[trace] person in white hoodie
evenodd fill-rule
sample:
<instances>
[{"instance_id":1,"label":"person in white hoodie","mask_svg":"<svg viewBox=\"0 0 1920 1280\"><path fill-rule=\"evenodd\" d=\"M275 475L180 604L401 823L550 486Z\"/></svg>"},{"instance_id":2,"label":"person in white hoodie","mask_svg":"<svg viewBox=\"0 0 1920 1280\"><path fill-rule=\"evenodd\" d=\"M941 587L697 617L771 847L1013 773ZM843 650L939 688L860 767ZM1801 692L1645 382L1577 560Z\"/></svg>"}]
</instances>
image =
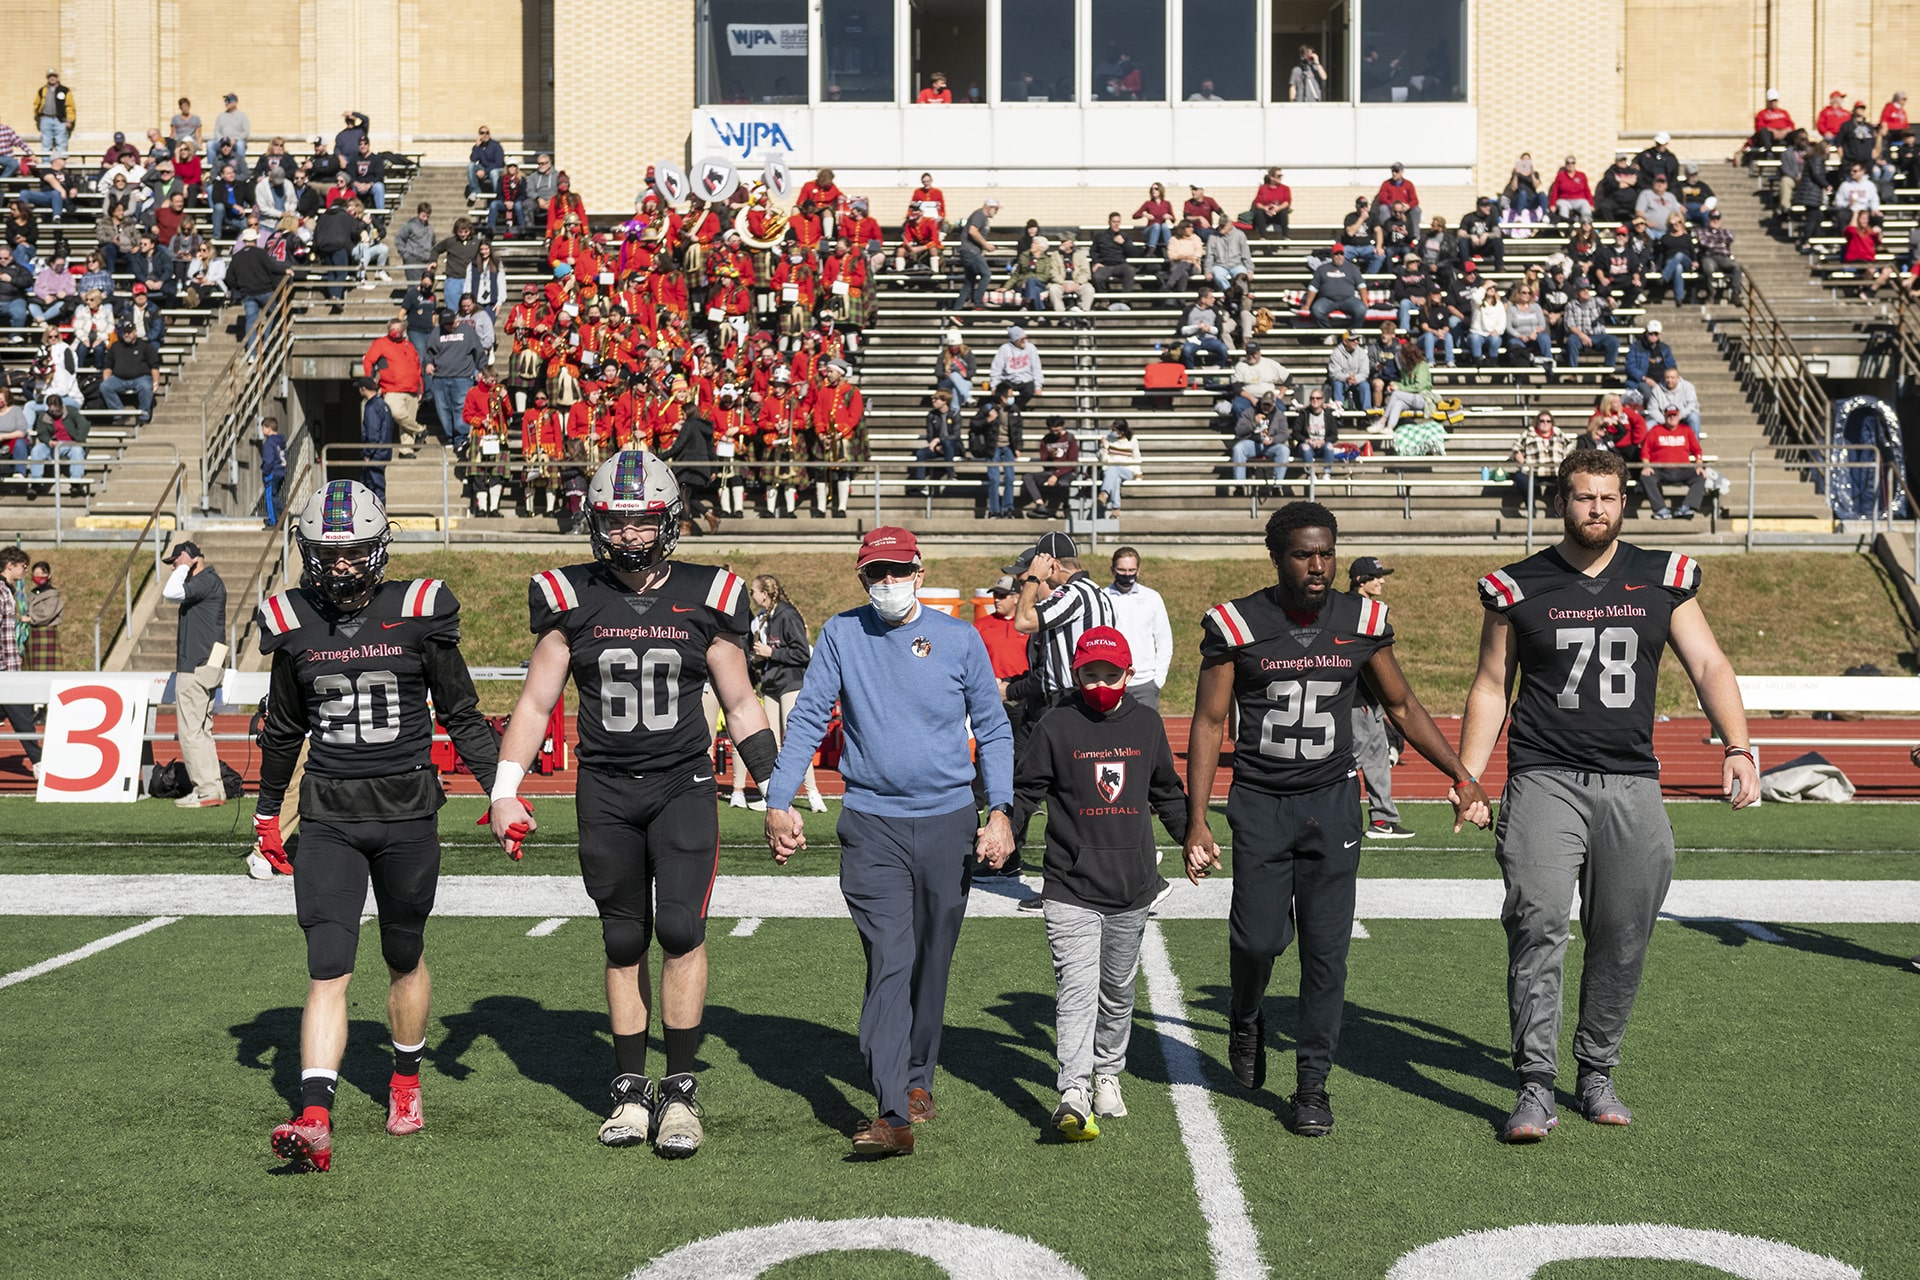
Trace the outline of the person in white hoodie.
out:
<instances>
[{"instance_id":1,"label":"person in white hoodie","mask_svg":"<svg viewBox=\"0 0 1920 1280\"><path fill-rule=\"evenodd\" d=\"M57 398L73 409L84 408L84 400L77 377L81 363L78 352L72 343L64 338L57 326L47 325L43 331L48 377L37 401L29 401L24 407L30 422L35 422L47 403Z\"/></svg>"},{"instance_id":2,"label":"person in white hoodie","mask_svg":"<svg viewBox=\"0 0 1920 1280\"><path fill-rule=\"evenodd\" d=\"M1469 353L1477 364L1496 358L1501 354L1509 325L1507 309L1497 286L1488 285L1475 302L1470 322L1468 339Z\"/></svg>"}]
</instances>

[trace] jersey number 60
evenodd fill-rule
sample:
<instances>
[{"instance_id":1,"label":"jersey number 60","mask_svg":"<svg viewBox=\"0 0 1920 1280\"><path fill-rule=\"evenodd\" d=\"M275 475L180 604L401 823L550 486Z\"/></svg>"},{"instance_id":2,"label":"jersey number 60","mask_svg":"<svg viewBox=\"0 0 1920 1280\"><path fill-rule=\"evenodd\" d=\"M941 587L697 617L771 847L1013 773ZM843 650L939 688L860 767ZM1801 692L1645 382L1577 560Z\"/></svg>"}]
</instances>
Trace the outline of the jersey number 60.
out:
<instances>
[{"instance_id":1,"label":"jersey number 60","mask_svg":"<svg viewBox=\"0 0 1920 1280\"><path fill-rule=\"evenodd\" d=\"M679 682L683 658L676 649L655 648L638 657L632 649L611 649L602 651L598 660L602 717L605 728L612 732L630 732L640 725L651 731L670 731L679 721ZM624 677L638 671L639 686Z\"/></svg>"}]
</instances>

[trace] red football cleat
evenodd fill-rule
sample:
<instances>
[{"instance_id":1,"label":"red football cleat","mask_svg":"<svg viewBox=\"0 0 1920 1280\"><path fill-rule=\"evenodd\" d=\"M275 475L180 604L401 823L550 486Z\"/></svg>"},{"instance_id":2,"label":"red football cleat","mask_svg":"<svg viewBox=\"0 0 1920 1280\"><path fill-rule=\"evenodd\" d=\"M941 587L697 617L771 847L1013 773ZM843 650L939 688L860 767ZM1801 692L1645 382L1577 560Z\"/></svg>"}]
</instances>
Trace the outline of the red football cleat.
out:
<instances>
[{"instance_id":1,"label":"red football cleat","mask_svg":"<svg viewBox=\"0 0 1920 1280\"><path fill-rule=\"evenodd\" d=\"M310 1119L304 1114L276 1127L271 1136L271 1144L275 1154L288 1161L298 1169L325 1172L330 1168L331 1150L330 1121L323 1117Z\"/></svg>"},{"instance_id":2,"label":"red football cleat","mask_svg":"<svg viewBox=\"0 0 1920 1280\"><path fill-rule=\"evenodd\" d=\"M389 1134L403 1136L420 1131L424 1125L419 1076L405 1077L395 1073L390 1080L389 1112L386 1127Z\"/></svg>"}]
</instances>

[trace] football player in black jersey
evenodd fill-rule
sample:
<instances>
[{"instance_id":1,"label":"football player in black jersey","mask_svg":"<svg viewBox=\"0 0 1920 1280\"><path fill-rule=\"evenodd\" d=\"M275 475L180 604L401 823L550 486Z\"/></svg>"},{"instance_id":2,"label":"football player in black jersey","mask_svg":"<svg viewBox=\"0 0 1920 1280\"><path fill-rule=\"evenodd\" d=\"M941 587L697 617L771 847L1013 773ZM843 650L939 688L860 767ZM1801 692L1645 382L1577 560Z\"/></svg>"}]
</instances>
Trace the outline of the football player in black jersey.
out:
<instances>
[{"instance_id":1,"label":"football player in black jersey","mask_svg":"<svg viewBox=\"0 0 1920 1280\"><path fill-rule=\"evenodd\" d=\"M612 1111L598 1132L609 1147L651 1142L663 1157L691 1157L703 1141L694 1067L706 994L705 920L718 858L718 799L701 691L710 678L749 771L764 790L778 753L745 661L750 619L747 584L721 567L669 562L685 515L677 485L667 465L645 451L627 450L602 463L589 486L587 502L594 561L534 574L530 587L531 629L537 637L524 687L505 734L490 813L494 834L511 853L536 824L515 794L570 674L577 689L579 858L587 890L600 911L606 957L606 986L616 1058ZM651 986L647 960L650 937L657 932L664 955L659 1005L668 1071L657 1087L645 1072Z\"/></svg>"},{"instance_id":2,"label":"football player in black jersey","mask_svg":"<svg viewBox=\"0 0 1920 1280\"><path fill-rule=\"evenodd\" d=\"M1339 1036L1364 824L1350 714L1363 675L1381 706L1413 747L1449 777L1456 819L1485 827L1490 819L1485 796L1408 685L1396 661L1385 602L1334 589L1336 517L1319 503L1292 502L1275 513L1266 526L1266 546L1279 574L1276 586L1217 606L1202 619L1201 667L1189 745L1187 871L1194 880L1219 864L1207 817L1224 723L1237 708L1238 724L1227 816L1233 835L1234 866L1229 925L1231 983L1229 1061L1236 1078L1249 1089L1264 1084L1266 1065L1262 1002L1276 958L1299 932L1301 968L1293 1131L1304 1136L1324 1136L1334 1125L1326 1084Z\"/></svg>"},{"instance_id":3,"label":"football player in black jersey","mask_svg":"<svg viewBox=\"0 0 1920 1280\"><path fill-rule=\"evenodd\" d=\"M1511 704L1506 783L1496 830L1496 852L1507 888L1502 916L1508 939L1510 1028L1520 1091L1500 1136L1510 1142L1540 1141L1557 1123L1555 1096L1563 969L1572 897L1579 890L1584 954L1575 1052L1577 1108L1594 1124L1627 1125L1632 1117L1611 1082L1657 917L1671 880L1675 852L1652 745L1657 669L1664 649L1672 645L1725 749L1723 790L1737 810L1758 800L1758 779L1737 679L1697 602L1700 565L1685 554L1648 550L1619 541L1626 471L1617 453L1579 449L1562 461L1557 490L1566 533L1558 545L1481 578L1478 591L1485 611L1479 661L1462 726L1461 757L1475 773L1486 767Z\"/></svg>"},{"instance_id":4,"label":"football player in black jersey","mask_svg":"<svg viewBox=\"0 0 1920 1280\"><path fill-rule=\"evenodd\" d=\"M274 1152L304 1168L327 1170L331 1160L330 1110L348 1034L346 999L369 882L377 905L381 946L390 977L388 1008L395 1056L386 1129L396 1136L422 1128L419 1070L426 1034L431 979L422 958L424 925L434 903L440 856L436 812L446 802L430 754L436 716L484 787L492 785L497 739L480 713L470 674L459 650L459 604L438 580L384 581L390 534L386 517L369 488L339 479L314 492L301 513L294 537L304 565L300 587L265 599L255 615L262 652L271 656L270 690L260 742L263 764L254 826L262 856L283 870L288 862L278 815L304 739L309 749L299 797L303 824L292 871L298 920L305 933L311 982L302 1024L302 1110L271 1135Z\"/></svg>"}]
</instances>

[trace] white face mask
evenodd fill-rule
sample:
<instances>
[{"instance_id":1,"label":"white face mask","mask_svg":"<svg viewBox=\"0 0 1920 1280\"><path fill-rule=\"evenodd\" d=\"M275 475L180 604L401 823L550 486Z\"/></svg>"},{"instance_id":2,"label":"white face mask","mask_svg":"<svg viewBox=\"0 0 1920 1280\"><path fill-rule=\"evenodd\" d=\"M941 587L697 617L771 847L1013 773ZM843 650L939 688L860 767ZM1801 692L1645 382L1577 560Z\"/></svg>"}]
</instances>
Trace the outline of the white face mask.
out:
<instances>
[{"instance_id":1,"label":"white face mask","mask_svg":"<svg viewBox=\"0 0 1920 1280\"><path fill-rule=\"evenodd\" d=\"M912 611L917 599L917 591L913 579L908 579L904 581L871 585L869 591L870 602L882 619L890 623L898 623L904 621Z\"/></svg>"}]
</instances>

